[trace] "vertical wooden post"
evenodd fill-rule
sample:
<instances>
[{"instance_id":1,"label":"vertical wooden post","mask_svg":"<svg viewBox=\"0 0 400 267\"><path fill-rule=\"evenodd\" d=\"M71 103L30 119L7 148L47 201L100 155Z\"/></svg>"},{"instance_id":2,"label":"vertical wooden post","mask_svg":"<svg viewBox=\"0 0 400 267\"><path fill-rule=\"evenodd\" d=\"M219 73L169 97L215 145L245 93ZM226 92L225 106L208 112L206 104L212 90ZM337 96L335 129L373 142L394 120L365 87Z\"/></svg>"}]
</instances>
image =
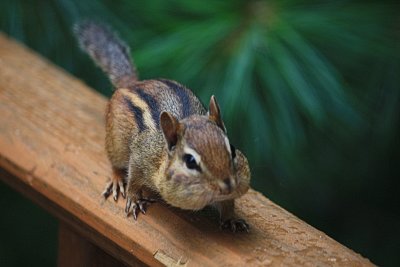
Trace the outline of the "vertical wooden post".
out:
<instances>
[{"instance_id":1,"label":"vertical wooden post","mask_svg":"<svg viewBox=\"0 0 400 267\"><path fill-rule=\"evenodd\" d=\"M59 267L68 267L72 266L76 267L83 266L87 267L90 266L100 266L104 267L119 266L125 266L124 264L111 256L84 238L73 231L69 226L64 223L60 222L59 226L58 241L58 259L57 259Z\"/></svg>"}]
</instances>

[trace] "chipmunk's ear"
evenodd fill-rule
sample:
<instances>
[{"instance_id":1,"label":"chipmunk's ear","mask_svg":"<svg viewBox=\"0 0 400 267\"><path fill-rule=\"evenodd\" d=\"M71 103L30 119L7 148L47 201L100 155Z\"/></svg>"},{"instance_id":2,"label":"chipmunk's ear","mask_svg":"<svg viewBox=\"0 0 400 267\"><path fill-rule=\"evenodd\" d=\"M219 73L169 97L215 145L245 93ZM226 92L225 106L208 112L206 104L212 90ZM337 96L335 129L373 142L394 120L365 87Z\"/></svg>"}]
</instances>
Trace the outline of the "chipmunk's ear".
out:
<instances>
[{"instance_id":1,"label":"chipmunk's ear","mask_svg":"<svg viewBox=\"0 0 400 267\"><path fill-rule=\"evenodd\" d=\"M160 120L161 130L162 128L163 133L168 145L168 149L171 151L176 144L178 140L178 134L179 122L173 115L168 112L163 112L161 113Z\"/></svg>"},{"instance_id":2,"label":"chipmunk's ear","mask_svg":"<svg viewBox=\"0 0 400 267\"><path fill-rule=\"evenodd\" d=\"M216 99L214 95L212 95L210 100L209 109L208 115L210 120L214 121L225 133L227 132L223 122L222 117L219 106Z\"/></svg>"}]
</instances>

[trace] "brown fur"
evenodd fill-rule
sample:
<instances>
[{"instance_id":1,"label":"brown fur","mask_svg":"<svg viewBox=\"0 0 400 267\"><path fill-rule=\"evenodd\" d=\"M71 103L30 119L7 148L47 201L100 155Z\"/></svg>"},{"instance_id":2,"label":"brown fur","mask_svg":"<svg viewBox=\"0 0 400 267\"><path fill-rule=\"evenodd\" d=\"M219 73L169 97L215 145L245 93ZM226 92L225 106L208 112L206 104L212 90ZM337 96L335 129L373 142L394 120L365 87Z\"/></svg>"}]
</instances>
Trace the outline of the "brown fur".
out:
<instances>
[{"instance_id":1,"label":"brown fur","mask_svg":"<svg viewBox=\"0 0 400 267\"><path fill-rule=\"evenodd\" d=\"M154 80L136 81L136 76L127 77L124 72L118 76L118 69L112 69L113 81L114 85L127 84L127 88L117 88L108 104L106 112L106 151L114 170L114 177L105 193L107 196L111 191L111 186L116 200L118 187L124 179L127 184L127 213L133 209L134 217L138 206L142 210L143 198L142 189L146 188L160 195L168 204L185 209L197 210L207 205L213 204L219 209L224 220L233 219L233 199L242 196L249 189L250 171L246 157L238 149L234 159L216 98L211 96L208 114L199 100L192 92L176 82L165 80ZM98 64L108 73L109 66L116 66L118 61L127 62L129 53L116 53L110 54L90 51L90 42L95 42L94 34L86 33L86 48ZM107 40L121 42L106 31ZM109 55L125 58L96 58ZM101 35L103 29L99 26L93 27ZM125 44L118 43L115 47L125 47ZM119 186L119 190L124 194L124 186ZM127 176L123 178L124 170L127 170ZM107 66L102 66L103 62L107 62ZM136 68L130 66L131 71ZM246 228L245 222L242 227ZM101 50L99 46L94 47Z\"/></svg>"}]
</instances>

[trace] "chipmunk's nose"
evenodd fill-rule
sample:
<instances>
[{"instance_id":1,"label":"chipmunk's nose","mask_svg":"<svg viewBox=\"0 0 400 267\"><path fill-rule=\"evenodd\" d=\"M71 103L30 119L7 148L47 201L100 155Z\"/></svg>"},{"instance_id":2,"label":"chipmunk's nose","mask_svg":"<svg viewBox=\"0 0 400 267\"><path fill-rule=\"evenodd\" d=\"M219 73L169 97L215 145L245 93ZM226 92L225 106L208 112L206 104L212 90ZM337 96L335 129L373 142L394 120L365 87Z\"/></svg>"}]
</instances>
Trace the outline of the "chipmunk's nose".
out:
<instances>
[{"instance_id":1,"label":"chipmunk's nose","mask_svg":"<svg viewBox=\"0 0 400 267\"><path fill-rule=\"evenodd\" d=\"M236 184L233 178L228 177L219 182L219 184L220 190L222 194L230 194L233 190L235 188Z\"/></svg>"}]
</instances>

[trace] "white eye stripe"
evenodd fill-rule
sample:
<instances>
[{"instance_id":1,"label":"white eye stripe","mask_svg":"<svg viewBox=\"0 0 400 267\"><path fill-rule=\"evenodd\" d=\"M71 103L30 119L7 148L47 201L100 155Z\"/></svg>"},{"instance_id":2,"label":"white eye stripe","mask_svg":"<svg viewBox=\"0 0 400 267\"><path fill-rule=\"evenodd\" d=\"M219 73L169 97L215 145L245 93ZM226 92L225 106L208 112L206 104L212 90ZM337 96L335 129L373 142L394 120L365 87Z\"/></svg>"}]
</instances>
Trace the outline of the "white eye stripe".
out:
<instances>
[{"instance_id":1,"label":"white eye stripe","mask_svg":"<svg viewBox=\"0 0 400 267\"><path fill-rule=\"evenodd\" d=\"M224 139L227 150L231 156L232 153L230 143L227 137L224 138Z\"/></svg>"}]
</instances>

